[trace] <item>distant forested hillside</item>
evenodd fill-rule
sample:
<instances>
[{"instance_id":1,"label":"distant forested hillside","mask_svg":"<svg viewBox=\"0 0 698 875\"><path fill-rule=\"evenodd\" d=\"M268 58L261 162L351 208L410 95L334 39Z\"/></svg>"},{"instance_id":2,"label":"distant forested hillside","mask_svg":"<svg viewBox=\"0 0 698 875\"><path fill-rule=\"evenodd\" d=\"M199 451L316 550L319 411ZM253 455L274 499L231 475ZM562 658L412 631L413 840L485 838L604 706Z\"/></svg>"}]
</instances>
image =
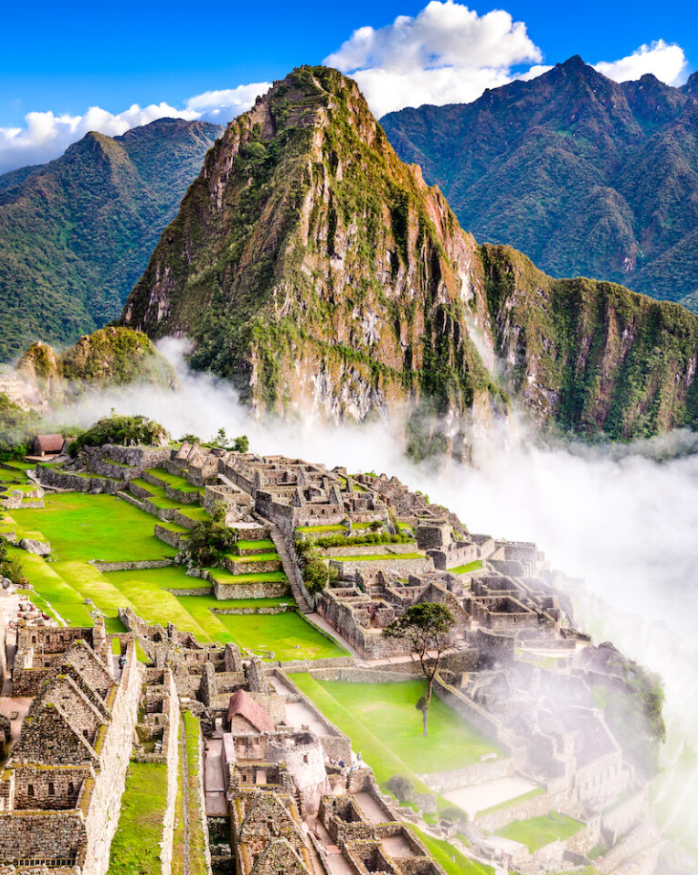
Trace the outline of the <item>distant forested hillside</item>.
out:
<instances>
[{"instance_id":1,"label":"distant forested hillside","mask_svg":"<svg viewBox=\"0 0 698 875\"><path fill-rule=\"evenodd\" d=\"M681 89L669 87L648 73L637 81L615 83L575 57L530 82L516 81L486 93L472 104L410 108L383 117L382 126L402 160L420 164L427 182L440 185L462 226L484 242L509 244L527 254L538 266L554 276L584 276L623 283L634 290L661 299L680 301L698 288L698 73ZM695 296L682 302L693 309L697 306Z\"/></svg>"},{"instance_id":2,"label":"distant forested hillside","mask_svg":"<svg viewBox=\"0 0 698 875\"><path fill-rule=\"evenodd\" d=\"M36 339L65 345L117 317L130 290L147 265L148 259L164 227L174 218L183 195L200 170L206 153L223 129L210 123L162 119L115 138L90 132L60 158L45 165L18 169L0 177L0 361L10 360Z\"/></svg>"}]
</instances>

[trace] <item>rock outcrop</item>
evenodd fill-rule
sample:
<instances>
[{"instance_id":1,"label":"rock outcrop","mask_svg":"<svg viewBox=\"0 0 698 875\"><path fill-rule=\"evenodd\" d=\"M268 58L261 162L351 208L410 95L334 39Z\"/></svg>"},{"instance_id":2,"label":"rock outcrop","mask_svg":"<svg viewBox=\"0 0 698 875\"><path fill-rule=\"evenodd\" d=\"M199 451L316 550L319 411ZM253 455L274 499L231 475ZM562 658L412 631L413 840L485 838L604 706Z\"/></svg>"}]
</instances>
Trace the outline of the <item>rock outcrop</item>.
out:
<instances>
[{"instance_id":1,"label":"rock outcrop","mask_svg":"<svg viewBox=\"0 0 698 875\"><path fill-rule=\"evenodd\" d=\"M291 416L308 409L335 419L359 419L417 407L406 429L415 451L458 443L470 426L508 409L509 398L519 398L542 426L624 438L697 423L694 377L698 350L698 319L676 305L653 302L614 284L550 279L514 249L478 245L460 226L438 188L426 186L418 168L400 162L353 81L325 67L302 67L278 83L249 112L234 120L209 152L203 170L186 195L177 218L163 234L146 271L126 303L122 322L154 337L187 336L194 340L193 365L232 380L253 408Z\"/></svg>"}]
</instances>

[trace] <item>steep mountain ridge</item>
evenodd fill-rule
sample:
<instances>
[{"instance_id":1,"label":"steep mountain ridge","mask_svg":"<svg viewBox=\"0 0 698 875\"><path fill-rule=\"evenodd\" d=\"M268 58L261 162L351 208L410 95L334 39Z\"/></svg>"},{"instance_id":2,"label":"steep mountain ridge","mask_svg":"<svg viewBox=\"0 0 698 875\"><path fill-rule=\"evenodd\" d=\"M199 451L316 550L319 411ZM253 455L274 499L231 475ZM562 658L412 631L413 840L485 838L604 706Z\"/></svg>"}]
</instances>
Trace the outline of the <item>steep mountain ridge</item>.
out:
<instances>
[{"instance_id":1,"label":"steep mountain ridge","mask_svg":"<svg viewBox=\"0 0 698 875\"><path fill-rule=\"evenodd\" d=\"M92 131L68 149L64 155L49 164L13 171L0 178L0 361L8 360L36 338L58 343L73 342L80 334L91 331L118 316L127 295L144 268L161 231L176 212L183 193L199 171L205 154L223 128L208 123L163 119L113 138Z\"/></svg>"},{"instance_id":2,"label":"steep mountain ridge","mask_svg":"<svg viewBox=\"0 0 698 875\"><path fill-rule=\"evenodd\" d=\"M697 422L694 380L698 350L698 319L677 305L655 302L613 284L582 280L554 280L536 269L525 256L507 247L477 246L472 236L461 229L439 189L425 185L418 167L408 167L398 159L353 81L326 67L304 68L295 71L231 124L208 154L203 170L184 198L179 214L163 234L146 271L126 303L122 321L155 337L188 335L194 342L192 364L233 380L252 407L293 417L310 409L335 418L362 419L406 407L433 415L429 425L413 415L408 431L418 445L438 431L457 447L468 426L507 408L507 395L520 399L542 426L624 438Z\"/></svg>"},{"instance_id":3,"label":"steep mountain ridge","mask_svg":"<svg viewBox=\"0 0 698 875\"><path fill-rule=\"evenodd\" d=\"M354 83L333 70L301 68L279 83L248 113L233 121L208 155L201 175L188 191L176 220L166 229L146 271L126 304L123 321L156 337L185 333L197 341L192 363L234 380L253 406L279 412L302 408L307 398L329 415L365 418L371 411L393 408L406 398L439 397L439 413L458 417L475 402L486 412L499 396L465 327L467 317L483 322L487 308L481 286L471 288L467 279L477 255L474 239L462 232L439 190L427 188L418 170L401 164Z\"/></svg>"},{"instance_id":4,"label":"steep mountain ridge","mask_svg":"<svg viewBox=\"0 0 698 875\"><path fill-rule=\"evenodd\" d=\"M389 138L402 160L419 163L428 182L440 185L461 224L481 240L515 246L553 276L583 275L624 283L634 289L660 299L678 300L698 289L696 250L698 221L698 104L694 79L681 89L669 87L648 73L639 80L621 83L611 81L575 56L534 80L517 81L485 93L474 103L436 107L427 105L390 114L381 119Z\"/></svg>"}]
</instances>

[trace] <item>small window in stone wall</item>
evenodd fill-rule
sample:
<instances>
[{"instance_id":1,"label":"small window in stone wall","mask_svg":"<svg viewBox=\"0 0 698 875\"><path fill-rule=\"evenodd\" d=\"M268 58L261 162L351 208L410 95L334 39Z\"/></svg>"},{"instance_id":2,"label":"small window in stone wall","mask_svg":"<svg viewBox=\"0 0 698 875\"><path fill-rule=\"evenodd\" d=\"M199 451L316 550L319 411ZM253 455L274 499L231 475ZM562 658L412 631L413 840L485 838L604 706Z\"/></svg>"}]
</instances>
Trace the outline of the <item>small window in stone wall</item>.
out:
<instances>
[{"instance_id":1,"label":"small window in stone wall","mask_svg":"<svg viewBox=\"0 0 698 875\"><path fill-rule=\"evenodd\" d=\"M70 795L74 795L75 791L75 787L73 782L71 780L68 785L68 791Z\"/></svg>"},{"instance_id":2,"label":"small window in stone wall","mask_svg":"<svg viewBox=\"0 0 698 875\"><path fill-rule=\"evenodd\" d=\"M55 786L53 782L49 782L48 786L48 790L49 796L55 796Z\"/></svg>"},{"instance_id":3,"label":"small window in stone wall","mask_svg":"<svg viewBox=\"0 0 698 875\"><path fill-rule=\"evenodd\" d=\"M303 757L303 762L304 764L308 764L308 754L304 754Z\"/></svg>"},{"instance_id":4,"label":"small window in stone wall","mask_svg":"<svg viewBox=\"0 0 698 875\"><path fill-rule=\"evenodd\" d=\"M27 788L27 793L28 797L34 797L34 788L33 784L29 784Z\"/></svg>"}]
</instances>

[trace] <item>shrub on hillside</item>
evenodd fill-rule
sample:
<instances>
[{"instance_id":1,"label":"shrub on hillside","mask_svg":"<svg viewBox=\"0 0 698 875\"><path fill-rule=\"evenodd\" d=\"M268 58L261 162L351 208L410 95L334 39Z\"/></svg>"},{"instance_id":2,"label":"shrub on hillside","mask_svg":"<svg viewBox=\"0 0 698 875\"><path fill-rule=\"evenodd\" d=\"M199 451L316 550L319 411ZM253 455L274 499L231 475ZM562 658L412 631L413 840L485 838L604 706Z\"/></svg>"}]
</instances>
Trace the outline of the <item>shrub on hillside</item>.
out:
<instances>
[{"instance_id":1,"label":"shrub on hillside","mask_svg":"<svg viewBox=\"0 0 698 875\"><path fill-rule=\"evenodd\" d=\"M169 436L162 425L141 415L131 416L113 415L99 421L80 435L69 447L70 456L75 457L85 447L96 447L112 444L127 446L160 446L168 442Z\"/></svg>"},{"instance_id":2,"label":"shrub on hillside","mask_svg":"<svg viewBox=\"0 0 698 875\"><path fill-rule=\"evenodd\" d=\"M321 548L326 548L352 546L379 545L394 543L409 543L414 539L404 534L398 534L394 535L379 533L368 533L362 535L354 536L336 535L323 537L315 539L314 543Z\"/></svg>"},{"instance_id":3,"label":"shrub on hillside","mask_svg":"<svg viewBox=\"0 0 698 875\"><path fill-rule=\"evenodd\" d=\"M237 534L225 524L226 511L224 505L218 505L210 519L199 522L191 531L188 541L187 551L191 560L199 567L212 566L218 566L236 542Z\"/></svg>"}]
</instances>

